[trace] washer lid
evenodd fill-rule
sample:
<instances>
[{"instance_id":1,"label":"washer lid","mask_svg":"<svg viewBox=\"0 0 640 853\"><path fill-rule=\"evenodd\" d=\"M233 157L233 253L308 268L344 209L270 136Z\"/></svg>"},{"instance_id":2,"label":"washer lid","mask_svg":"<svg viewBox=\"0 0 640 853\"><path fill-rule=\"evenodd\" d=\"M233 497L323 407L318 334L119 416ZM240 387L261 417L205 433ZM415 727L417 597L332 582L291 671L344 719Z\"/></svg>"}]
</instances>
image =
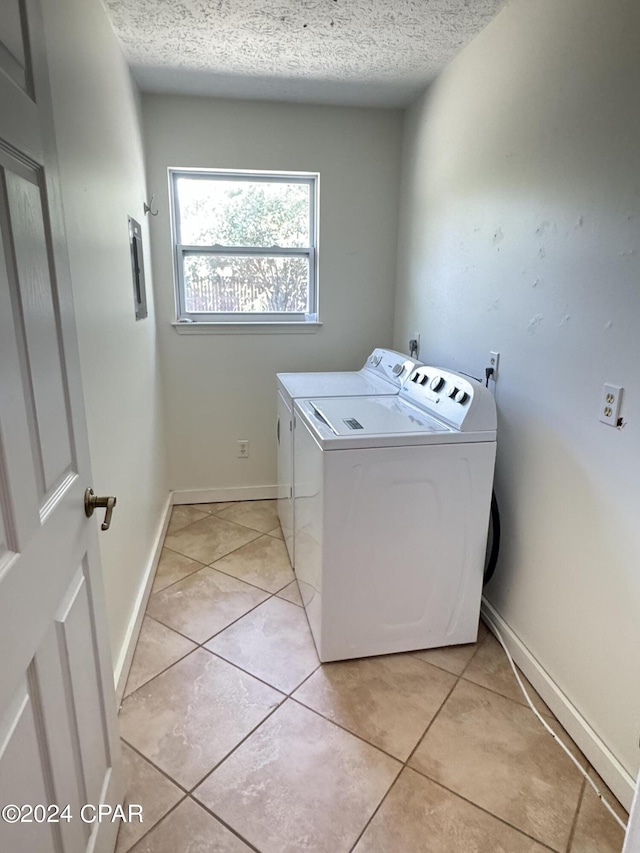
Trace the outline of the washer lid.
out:
<instances>
[{"instance_id":1,"label":"washer lid","mask_svg":"<svg viewBox=\"0 0 640 853\"><path fill-rule=\"evenodd\" d=\"M385 379L363 371L341 372L296 373L277 374L278 387L288 393L291 398L310 397L316 397L380 395L386 394L397 395L400 388Z\"/></svg>"},{"instance_id":2,"label":"washer lid","mask_svg":"<svg viewBox=\"0 0 640 853\"><path fill-rule=\"evenodd\" d=\"M495 441L495 430L464 432L444 422L397 396L379 397L357 397L297 399L294 404L297 415L306 425L316 441L323 450L334 450L413 446L436 444Z\"/></svg>"},{"instance_id":3,"label":"washer lid","mask_svg":"<svg viewBox=\"0 0 640 853\"><path fill-rule=\"evenodd\" d=\"M391 350L375 348L360 371L311 372L297 373L277 373L278 389L291 401L297 398L307 397L358 396L395 395L406 382L411 374L421 363L402 354Z\"/></svg>"},{"instance_id":4,"label":"washer lid","mask_svg":"<svg viewBox=\"0 0 640 853\"><path fill-rule=\"evenodd\" d=\"M402 403L395 397L365 397L361 398L332 398L308 402L318 420L322 420L336 436L354 436L412 433L433 433L450 431L449 427L415 408Z\"/></svg>"}]
</instances>

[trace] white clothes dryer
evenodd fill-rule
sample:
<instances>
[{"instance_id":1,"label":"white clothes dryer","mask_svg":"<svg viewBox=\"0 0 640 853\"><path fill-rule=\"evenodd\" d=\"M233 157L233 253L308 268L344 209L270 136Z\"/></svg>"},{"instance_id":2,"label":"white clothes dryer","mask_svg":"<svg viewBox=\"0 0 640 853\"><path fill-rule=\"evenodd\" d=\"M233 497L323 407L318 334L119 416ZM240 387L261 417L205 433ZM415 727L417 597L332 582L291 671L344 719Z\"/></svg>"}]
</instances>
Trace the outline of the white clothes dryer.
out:
<instances>
[{"instance_id":1,"label":"white clothes dryer","mask_svg":"<svg viewBox=\"0 0 640 853\"><path fill-rule=\"evenodd\" d=\"M278 397L277 402L277 456L278 478L278 512L285 541L292 564L295 565L293 479L293 407L295 399L309 397L319 398L340 396L397 395L419 362L400 353L382 348L375 348L359 371L309 372L277 374Z\"/></svg>"},{"instance_id":2,"label":"white clothes dryer","mask_svg":"<svg viewBox=\"0 0 640 853\"><path fill-rule=\"evenodd\" d=\"M296 574L320 660L328 661L473 642L477 636L496 448L496 413L493 395L477 381L444 369L420 365L396 396L295 400L294 479Z\"/></svg>"}]
</instances>

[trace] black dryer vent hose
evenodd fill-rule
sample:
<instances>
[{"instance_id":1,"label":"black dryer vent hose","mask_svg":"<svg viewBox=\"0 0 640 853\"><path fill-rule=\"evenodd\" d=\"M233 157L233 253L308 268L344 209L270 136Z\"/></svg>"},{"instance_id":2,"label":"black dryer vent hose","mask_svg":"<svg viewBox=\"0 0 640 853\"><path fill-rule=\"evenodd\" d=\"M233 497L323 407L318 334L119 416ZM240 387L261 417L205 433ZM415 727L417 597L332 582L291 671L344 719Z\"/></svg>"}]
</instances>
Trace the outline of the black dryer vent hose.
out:
<instances>
[{"instance_id":1,"label":"black dryer vent hose","mask_svg":"<svg viewBox=\"0 0 640 853\"><path fill-rule=\"evenodd\" d=\"M483 586L487 584L493 576L496 566L499 552L500 542L500 516L495 491L493 491L491 501L491 547L485 567L483 582Z\"/></svg>"}]
</instances>

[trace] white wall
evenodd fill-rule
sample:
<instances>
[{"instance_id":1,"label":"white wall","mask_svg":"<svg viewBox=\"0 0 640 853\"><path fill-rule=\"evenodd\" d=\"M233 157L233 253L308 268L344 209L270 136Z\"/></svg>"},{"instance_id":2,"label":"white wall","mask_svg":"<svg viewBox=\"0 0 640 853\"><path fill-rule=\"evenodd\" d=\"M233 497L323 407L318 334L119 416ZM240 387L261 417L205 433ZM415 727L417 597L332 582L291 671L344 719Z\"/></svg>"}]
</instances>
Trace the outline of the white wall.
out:
<instances>
[{"instance_id":1,"label":"white wall","mask_svg":"<svg viewBox=\"0 0 640 853\"><path fill-rule=\"evenodd\" d=\"M502 353L496 391L499 421L496 489L502 512L503 542L498 571L488 590L488 599L633 778L637 772L640 698L640 468L640 6L619 0L515 0L452 63L406 116L395 342L399 348L416 329L422 334L421 358L481 375L490 349ZM623 430L600 424L598 418L603 383L623 385Z\"/></svg>"},{"instance_id":2,"label":"white wall","mask_svg":"<svg viewBox=\"0 0 640 853\"><path fill-rule=\"evenodd\" d=\"M358 369L373 346L391 344L401 144L401 112L393 111L218 100L206 98L144 95L143 106L149 188L156 193L160 215L151 222L156 298L166 394L172 489L268 486L276 482L275 433L277 371ZM315 334L252 334L178 335L170 324L175 318L167 175L168 166L307 171L320 173L319 293L322 329ZM236 459L236 439L250 440L250 459Z\"/></svg>"},{"instance_id":3,"label":"white wall","mask_svg":"<svg viewBox=\"0 0 640 853\"><path fill-rule=\"evenodd\" d=\"M145 257L150 318L135 322L128 241L127 215L131 215L143 225L147 245L148 233L142 206L146 195L143 154L136 95L124 58L99 0L44 0L44 11L65 217L69 249L93 475L93 489L99 494L115 494L118 501L110 531L99 534L114 664L119 660L136 597L149 562L168 491L160 414L160 394L150 259Z\"/></svg>"}]
</instances>

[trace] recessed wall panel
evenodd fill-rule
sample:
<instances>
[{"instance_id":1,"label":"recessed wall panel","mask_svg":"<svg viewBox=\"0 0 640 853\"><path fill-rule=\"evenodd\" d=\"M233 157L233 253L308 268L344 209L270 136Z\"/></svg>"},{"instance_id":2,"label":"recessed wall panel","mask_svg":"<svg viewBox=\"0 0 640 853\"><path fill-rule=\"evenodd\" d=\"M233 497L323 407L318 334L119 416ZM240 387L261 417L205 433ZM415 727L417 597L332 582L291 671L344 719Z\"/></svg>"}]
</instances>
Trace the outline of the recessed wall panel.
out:
<instances>
[{"instance_id":1,"label":"recessed wall panel","mask_svg":"<svg viewBox=\"0 0 640 853\"><path fill-rule=\"evenodd\" d=\"M0 724L0 804L4 807L11 805L22 806L49 805L45 781L45 772L40 749L33 705L25 683L19 689ZM54 839L55 823L21 822L10 823L6 820L0 820L0 850L15 853L58 853Z\"/></svg>"},{"instance_id":2,"label":"recessed wall panel","mask_svg":"<svg viewBox=\"0 0 640 853\"><path fill-rule=\"evenodd\" d=\"M106 748L104 716L98 679L99 668L96 659L87 584L83 573L80 568L72 583L68 594L56 618L63 668L67 676L68 703L76 723L77 748L85 787L86 803L99 803L109 761Z\"/></svg>"},{"instance_id":3,"label":"recessed wall panel","mask_svg":"<svg viewBox=\"0 0 640 853\"><path fill-rule=\"evenodd\" d=\"M13 251L26 356L25 363L35 411L35 428L41 459L44 481L43 499L57 487L72 467L72 441L67 407L66 384L62 366L61 345L53 295L53 288L42 209L41 191L39 185L6 170L6 187L13 244Z\"/></svg>"},{"instance_id":4,"label":"recessed wall panel","mask_svg":"<svg viewBox=\"0 0 640 853\"><path fill-rule=\"evenodd\" d=\"M0 69L6 74L18 85L23 89L27 90L27 56L28 52L23 31L21 9L23 5L22 0L2 0L2 11L0 15Z\"/></svg>"}]
</instances>

